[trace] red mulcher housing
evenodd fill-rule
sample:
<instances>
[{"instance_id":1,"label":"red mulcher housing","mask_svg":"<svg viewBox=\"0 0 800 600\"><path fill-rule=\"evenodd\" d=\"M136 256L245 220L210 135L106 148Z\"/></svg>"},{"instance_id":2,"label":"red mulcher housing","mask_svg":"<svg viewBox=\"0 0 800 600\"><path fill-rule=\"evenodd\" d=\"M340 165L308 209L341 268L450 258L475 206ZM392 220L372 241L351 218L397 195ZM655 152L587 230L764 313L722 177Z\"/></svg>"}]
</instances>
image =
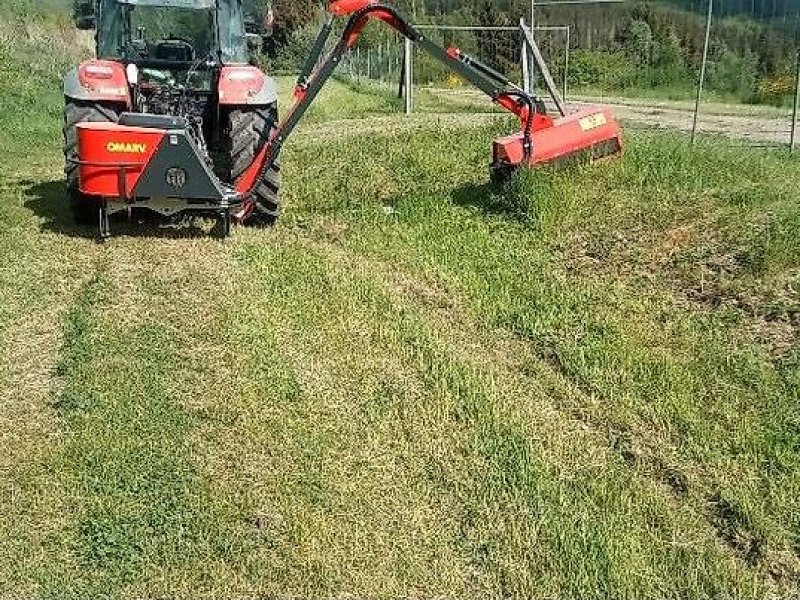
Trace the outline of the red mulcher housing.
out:
<instances>
[{"instance_id":1,"label":"red mulcher housing","mask_svg":"<svg viewBox=\"0 0 800 600\"><path fill-rule=\"evenodd\" d=\"M68 181L75 214L99 216L101 237L110 236L109 214L144 207L165 215L210 214L219 217L225 235L230 234L232 222L275 221L279 210L277 161L281 148L346 53L355 45L365 26L373 19L386 23L487 94L497 104L519 116L522 131L494 141L492 179L505 180L519 165L535 166L583 155L595 160L618 154L622 147L620 127L608 109L591 107L568 115L530 32L526 31L527 40L561 116L555 119L547 115L542 101L524 92L496 71L454 48L443 48L430 41L392 7L377 0L336 0L329 4L330 19L324 24L296 87L294 104L283 120L278 124L274 82L253 66L227 61L220 46L198 59L189 40L171 35L149 50L140 31L140 40L126 40L134 54L83 63L74 75L80 85L80 100L70 93L76 86L67 84L66 147ZM241 21L241 0L96 0L99 15L110 2L121 8L122 24L132 30L130 15L137 6L205 8L219 40L219 31ZM340 40L323 57L336 17L350 17ZM170 67L186 75L183 84L153 82L163 74L156 67ZM189 83L201 73L209 85L198 93ZM102 19L97 31L102 35Z\"/></svg>"}]
</instances>

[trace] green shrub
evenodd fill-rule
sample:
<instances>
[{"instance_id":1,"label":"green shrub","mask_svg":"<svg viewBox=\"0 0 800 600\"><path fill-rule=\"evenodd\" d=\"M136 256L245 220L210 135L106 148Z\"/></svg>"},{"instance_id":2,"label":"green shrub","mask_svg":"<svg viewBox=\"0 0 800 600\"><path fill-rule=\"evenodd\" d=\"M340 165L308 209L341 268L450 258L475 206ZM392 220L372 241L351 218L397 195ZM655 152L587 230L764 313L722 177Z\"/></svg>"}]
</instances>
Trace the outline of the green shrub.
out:
<instances>
[{"instance_id":1,"label":"green shrub","mask_svg":"<svg viewBox=\"0 0 800 600\"><path fill-rule=\"evenodd\" d=\"M742 57L724 45L720 45L715 51L708 65L708 84L710 88L716 91L735 94L742 97L746 97L751 94L756 84L758 65L758 60L754 53L748 51Z\"/></svg>"},{"instance_id":2,"label":"green shrub","mask_svg":"<svg viewBox=\"0 0 800 600\"><path fill-rule=\"evenodd\" d=\"M754 104L765 104L778 107L784 106L790 103L795 89L795 76L788 74L785 74L776 76L763 78L755 86L755 90L745 100Z\"/></svg>"},{"instance_id":3,"label":"green shrub","mask_svg":"<svg viewBox=\"0 0 800 600\"><path fill-rule=\"evenodd\" d=\"M581 87L599 87L609 89L617 89L631 86L636 83L639 76L639 70L626 54L622 52L607 52L584 50L579 50L574 53L570 70L570 77L574 85Z\"/></svg>"}]
</instances>

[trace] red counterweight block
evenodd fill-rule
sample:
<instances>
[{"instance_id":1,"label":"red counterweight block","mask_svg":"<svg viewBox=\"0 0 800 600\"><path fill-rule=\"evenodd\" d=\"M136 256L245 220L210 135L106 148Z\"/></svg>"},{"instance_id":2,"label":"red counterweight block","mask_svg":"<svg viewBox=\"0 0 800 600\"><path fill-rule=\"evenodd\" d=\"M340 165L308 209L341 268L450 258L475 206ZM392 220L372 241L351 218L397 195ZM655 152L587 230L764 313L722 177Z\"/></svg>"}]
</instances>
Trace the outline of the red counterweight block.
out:
<instances>
[{"instance_id":1,"label":"red counterweight block","mask_svg":"<svg viewBox=\"0 0 800 600\"><path fill-rule=\"evenodd\" d=\"M80 191L84 194L109 198L125 198L136 185L141 175L167 134L165 130L124 126L111 123L88 122L77 125Z\"/></svg>"}]
</instances>

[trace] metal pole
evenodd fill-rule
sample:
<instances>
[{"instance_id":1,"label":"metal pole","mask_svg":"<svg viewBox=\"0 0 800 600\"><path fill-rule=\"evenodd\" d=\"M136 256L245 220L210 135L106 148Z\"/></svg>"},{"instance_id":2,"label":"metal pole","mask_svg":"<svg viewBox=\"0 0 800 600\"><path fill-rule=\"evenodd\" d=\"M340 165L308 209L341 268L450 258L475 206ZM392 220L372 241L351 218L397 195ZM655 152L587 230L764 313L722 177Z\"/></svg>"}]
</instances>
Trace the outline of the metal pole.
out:
<instances>
[{"instance_id":1,"label":"metal pole","mask_svg":"<svg viewBox=\"0 0 800 600\"><path fill-rule=\"evenodd\" d=\"M798 50L797 62L795 98L794 102L791 133L790 144L790 153L794 153L796 145L797 136L798 114L800 111L800 50Z\"/></svg>"},{"instance_id":2,"label":"metal pole","mask_svg":"<svg viewBox=\"0 0 800 600\"><path fill-rule=\"evenodd\" d=\"M528 45L523 36L522 45L522 88L526 94L532 93L531 86L531 80L530 55L528 52ZM525 27L525 19L522 19L520 23L522 27Z\"/></svg>"},{"instance_id":3,"label":"metal pole","mask_svg":"<svg viewBox=\"0 0 800 600\"><path fill-rule=\"evenodd\" d=\"M546 87L561 116L566 116L566 107L557 85L541 52L541 50L533 35L532 31L526 28L524 22L521 21L520 28L528 46L533 58L533 63L543 79Z\"/></svg>"},{"instance_id":4,"label":"metal pole","mask_svg":"<svg viewBox=\"0 0 800 600\"><path fill-rule=\"evenodd\" d=\"M713 16L713 0L709 0L706 30L702 63L700 76L698 84L695 108L691 138L691 144L695 145L697 131L700 107L704 85L710 44L710 38Z\"/></svg>"},{"instance_id":5,"label":"metal pole","mask_svg":"<svg viewBox=\"0 0 800 600\"><path fill-rule=\"evenodd\" d=\"M409 116L413 114L413 52L414 50L413 45L410 39L406 38L405 41L405 65L404 69L405 79L405 113Z\"/></svg>"},{"instance_id":6,"label":"metal pole","mask_svg":"<svg viewBox=\"0 0 800 600\"><path fill-rule=\"evenodd\" d=\"M531 33L535 35L536 27L536 17L535 10L536 0L530 0L530 25ZM536 80L536 76L535 69L531 68L530 70L529 93L535 93ZM530 55L528 61L532 62Z\"/></svg>"},{"instance_id":7,"label":"metal pole","mask_svg":"<svg viewBox=\"0 0 800 600\"><path fill-rule=\"evenodd\" d=\"M563 94L563 99L566 105L568 94L568 85L570 61L571 41L571 28L568 26L566 30L566 38L565 59L564 72L563 87L564 85Z\"/></svg>"},{"instance_id":8,"label":"metal pole","mask_svg":"<svg viewBox=\"0 0 800 600\"><path fill-rule=\"evenodd\" d=\"M401 66L398 62L398 70L399 74L398 81L398 99L405 99L405 85L406 81L405 68L405 58L404 58Z\"/></svg>"}]
</instances>

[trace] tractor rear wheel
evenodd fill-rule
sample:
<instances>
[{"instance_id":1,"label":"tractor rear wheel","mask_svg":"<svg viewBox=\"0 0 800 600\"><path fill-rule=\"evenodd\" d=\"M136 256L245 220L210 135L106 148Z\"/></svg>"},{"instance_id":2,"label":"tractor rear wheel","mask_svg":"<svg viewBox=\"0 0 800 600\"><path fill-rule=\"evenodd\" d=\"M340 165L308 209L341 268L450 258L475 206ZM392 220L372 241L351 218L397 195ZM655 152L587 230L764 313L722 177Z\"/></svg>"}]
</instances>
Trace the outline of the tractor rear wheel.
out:
<instances>
[{"instance_id":1,"label":"tractor rear wheel","mask_svg":"<svg viewBox=\"0 0 800 600\"><path fill-rule=\"evenodd\" d=\"M235 183L248 169L259 152L268 141L277 125L278 115L277 104L266 107L243 107L232 110L228 118L228 138L227 157L230 167L230 182ZM257 183L252 198L246 203L241 212L240 221L247 224L257 224L272 225L277 221L280 211L279 189L281 180L279 164L276 162Z\"/></svg>"},{"instance_id":2,"label":"tractor rear wheel","mask_svg":"<svg viewBox=\"0 0 800 600\"><path fill-rule=\"evenodd\" d=\"M77 160L77 124L87 122L117 122L118 118L117 110L111 105L99 103L85 102L67 98L64 113L64 124L63 131L64 141L65 171L69 203L74 218L77 223L83 225L90 225L98 222L99 208L97 200L93 197L82 194L79 189L78 172L78 165L71 161Z\"/></svg>"}]
</instances>

